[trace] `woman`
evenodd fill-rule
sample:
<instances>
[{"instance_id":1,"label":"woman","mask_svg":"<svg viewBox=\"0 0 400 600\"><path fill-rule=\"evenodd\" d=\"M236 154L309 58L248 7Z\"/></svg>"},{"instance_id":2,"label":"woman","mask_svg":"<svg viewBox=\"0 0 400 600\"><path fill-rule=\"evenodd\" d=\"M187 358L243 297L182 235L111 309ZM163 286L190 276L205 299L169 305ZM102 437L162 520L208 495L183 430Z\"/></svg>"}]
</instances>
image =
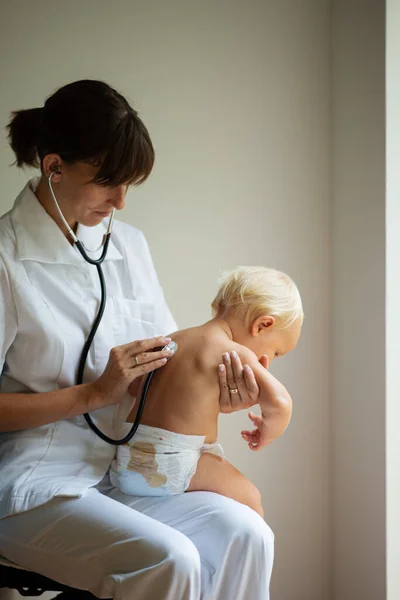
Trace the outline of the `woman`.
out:
<instances>
[{"instance_id":1,"label":"woman","mask_svg":"<svg viewBox=\"0 0 400 600\"><path fill-rule=\"evenodd\" d=\"M79 358L99 305L99 287L96 268L84 261L72 243L52 197L48 183L49 177L66 222L96 259L111 210L122 210L127 186L140 184L151 174L155 153L147 130L127 101L104 82L80 81L61 88L46 101L44 108L15 112L9 126L9 137L18 165L40 166L41 177L30 181L18 197L11 211L0 218L0 554L9 561L100 597L129 600L268 599L273 557L273 534L258 514L220 495L198 492L163 499L131 497L112 487L107 473L116 448L99 439L88 427L82 415L89 411L95 423L108 435L115 438L131 406L137 382L142 375L165 364L168 353L150 351L169 342L159 335L174 331L176 325L168 309L142 232L116 221L103 269L108 290L106 309L89 352L82 385L75 385ZM221 406L224 413L256 404L259 392L253 375L243 377L241 364L227 362L221 377Z\"/></svg>"}]
</instances>

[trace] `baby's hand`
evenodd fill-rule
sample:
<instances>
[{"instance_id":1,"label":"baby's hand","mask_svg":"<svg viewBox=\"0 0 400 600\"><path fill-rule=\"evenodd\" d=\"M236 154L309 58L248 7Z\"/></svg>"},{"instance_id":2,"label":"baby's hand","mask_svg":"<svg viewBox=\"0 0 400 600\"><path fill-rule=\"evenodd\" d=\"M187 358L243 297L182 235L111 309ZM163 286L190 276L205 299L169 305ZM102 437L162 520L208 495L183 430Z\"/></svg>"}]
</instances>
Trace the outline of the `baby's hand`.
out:
<instances>
[{"instance_id":1,"label":"baby's hand","mask_svg":"<svg viewBox=\"0 0 400 600\"><path fill-rule=\"evenodd\" d=\"M257 451L270 444L281 435L286 430L291 418L291 409L286 406L283 406L282 410L276 411L275 415L272 414L269 416L263 414L259 416L249 411L249 417L256 427L253 431L245 430L241 432L242 438L248 443L250 450Z\"/></svg>"},{"instance_id":2,"label":"baby's hand","mask_svg":"<svg viewBox=\"0 0 400 600\"><path fill-rule=\"evenodd\" d=\"M248 415L251 420L256 427L256 429L252 430L243 430L241 433L242 437L248 444L249 448L253 451L257 451L272 441L272 440L268 438L267 431L267 427L265 422L262 416L258 416L250 411Z\"/></svg>"}]
</instances>

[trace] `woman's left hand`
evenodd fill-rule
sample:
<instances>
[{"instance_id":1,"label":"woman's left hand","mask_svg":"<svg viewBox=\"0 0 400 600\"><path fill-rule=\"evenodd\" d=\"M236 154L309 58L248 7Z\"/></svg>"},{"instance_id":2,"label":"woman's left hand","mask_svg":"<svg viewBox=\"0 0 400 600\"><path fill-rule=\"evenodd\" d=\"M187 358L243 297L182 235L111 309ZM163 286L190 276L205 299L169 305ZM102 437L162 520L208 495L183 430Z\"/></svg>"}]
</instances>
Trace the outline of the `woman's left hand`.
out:
<instances>
[{"instance_id":1,"label":"woman's left hand","mask_svg":"<svg viewBox=\"0 0 400 600\"><path fill-rule=\"evenodd\" d=\"M249 408L258 403L259 395L259 388L256 381L253 370L247 365L243 368L241 361L236 352L232 352L223 354L223 363L219 365L218 372L220 388L220 412L228 414L240 410ZM268 357L265 355L260 358L260 364L268 369Z\"/></svg>"}]
</instances>

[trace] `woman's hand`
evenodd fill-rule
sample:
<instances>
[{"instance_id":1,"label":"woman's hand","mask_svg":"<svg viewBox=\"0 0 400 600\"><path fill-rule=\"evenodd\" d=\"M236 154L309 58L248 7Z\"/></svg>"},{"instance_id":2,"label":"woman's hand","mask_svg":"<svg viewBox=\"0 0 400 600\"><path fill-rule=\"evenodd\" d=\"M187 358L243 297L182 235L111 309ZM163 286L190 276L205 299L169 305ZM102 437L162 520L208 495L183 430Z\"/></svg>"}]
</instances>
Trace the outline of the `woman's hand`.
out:
<instances>
[{"instance_id":1,"label":"woman's hand","mask_svg":"<svg viewBox=\"0 0 400 600\"><path fill-rule=\"evenodd\" d=\"M132 342L111 349L107 365L102 375L91 384L100 405L104 406L108 406L116 404L121 400L134 380L150 372L163 366L171 355L171 350L157 351L153 351L155 348L167 345L171 340L170 338L159 337Z\"/></svg>"},{"instance_id":2,"label":"woman's hand","mask_svg":"<svg viewBox=\"0 0 400 600\"><path fill-rule=\"evenodd\" d=\"M253 370L247 365L243 368L241 361L236 352L232 352L223 354L223 364L219 365L218 371L220 387L220 412L228 414L240 410L249 408L258 403L259 399L259 388L256 381ZM263 355L260 359L260 363L264 368L268 368L269 361L267 356Z\"/></svg>"}]
</instances>

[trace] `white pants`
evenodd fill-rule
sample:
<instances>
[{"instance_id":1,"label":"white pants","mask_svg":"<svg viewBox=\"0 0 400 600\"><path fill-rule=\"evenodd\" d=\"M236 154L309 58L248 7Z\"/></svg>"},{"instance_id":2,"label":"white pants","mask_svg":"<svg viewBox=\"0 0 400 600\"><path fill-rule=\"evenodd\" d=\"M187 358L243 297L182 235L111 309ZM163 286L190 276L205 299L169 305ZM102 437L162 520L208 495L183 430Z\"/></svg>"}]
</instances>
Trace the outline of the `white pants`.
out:
<instances>
[{"instance_id":1,"label":"white pants","mask_svg":"<svg viewBox=\"0 0 400 600\"><path fill-rule=\"evenodd\" d=\"M108 477L95 488L91 488L80 498L57 498L38 508L0 520L0 554L23 567L73 587L88 590L100 598L111 598L121 600L268 600L273 558L273 534L260 516L249 508L225 497L205 492L193 492L175 496L150 498L130 496L111 486Z\"/></svg>"}]
</instances>

